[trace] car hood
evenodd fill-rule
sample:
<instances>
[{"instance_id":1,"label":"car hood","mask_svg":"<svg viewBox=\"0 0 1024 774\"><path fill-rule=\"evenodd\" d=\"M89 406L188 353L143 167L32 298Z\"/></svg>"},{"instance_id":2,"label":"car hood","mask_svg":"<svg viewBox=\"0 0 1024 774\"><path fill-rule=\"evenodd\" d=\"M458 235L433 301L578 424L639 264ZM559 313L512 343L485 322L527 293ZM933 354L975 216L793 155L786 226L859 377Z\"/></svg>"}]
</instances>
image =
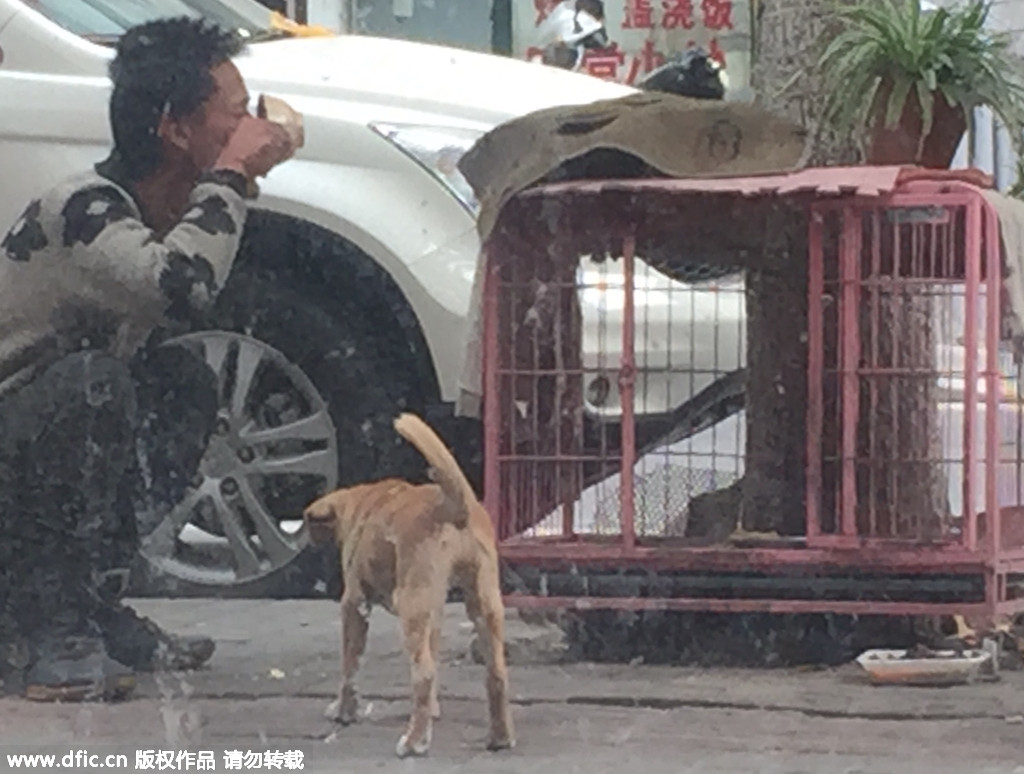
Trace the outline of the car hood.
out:
<instances>
[{"instance_id":1,"label":"car hood","mask_svg":"<svg viewBox=\"0 0 1024 774\"><path fill-rule=\"evenodd\" d=\"M634 93L635 89L589 76L493 55L400 40L346 35L333 37L291 39L254 44L245 55L236 61L251 87L314 98L341 99L350 103L424 112L492 126L521 115L557 105L583 104L603 99L612 99Z\"/></svg>"}]
</instances>

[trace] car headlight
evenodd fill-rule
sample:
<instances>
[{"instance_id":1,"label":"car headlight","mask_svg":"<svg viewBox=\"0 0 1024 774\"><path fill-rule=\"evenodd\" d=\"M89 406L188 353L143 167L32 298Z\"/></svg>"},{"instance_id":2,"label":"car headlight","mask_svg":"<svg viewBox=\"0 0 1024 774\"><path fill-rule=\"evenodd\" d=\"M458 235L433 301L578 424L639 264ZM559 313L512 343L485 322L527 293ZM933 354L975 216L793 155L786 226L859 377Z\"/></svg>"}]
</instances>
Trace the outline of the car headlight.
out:
<instances>
[{"instance_id":1,"label":"car headlight","mask_svg":"<svg viewBox=\"0 0 1024 774\"><path fill-rule=\"evenodd\" d=\"M434 126L402 125L382 123L372 123L370 127L420 164L450 191L475 217L479 213L480 206L470 185L458 168L459 161L484 133L483 131Z\"/></svg>"}]
</instances>

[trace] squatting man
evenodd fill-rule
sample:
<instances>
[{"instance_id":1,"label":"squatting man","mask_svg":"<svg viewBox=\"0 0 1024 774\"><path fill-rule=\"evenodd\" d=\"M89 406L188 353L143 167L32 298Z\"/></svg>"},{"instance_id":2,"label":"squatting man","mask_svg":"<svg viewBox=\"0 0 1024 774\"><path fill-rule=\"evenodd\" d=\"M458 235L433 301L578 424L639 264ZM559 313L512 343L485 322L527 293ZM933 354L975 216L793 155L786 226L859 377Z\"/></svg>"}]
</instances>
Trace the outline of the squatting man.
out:
<instances>
[{"instance_id":1,"label":"squatting man","mask_svg":"<svg viewBox=\"0 0 1024 774\"><path fill-rule=\"evenodd\" d=\"M171 635L122 604L124 570L138 549L138 513L159 514L182 497L195 472L215 424L219 396L216 378L204 361L181 346L157 346L165 337L188 328L211 304L229 274L238 249L253 181L289 157L294 150L286 129L249 114L250 95L233 61L243 48L236 36L197 19L162 19L126 31L109 68L113 87L108 108L114 147L106 160L33 200L0 243L0 673L4 691L37 700L75 700L122 697L133 690L137 670L194 668L212 657L213 640Z\"/></svg>"}]
</instances>

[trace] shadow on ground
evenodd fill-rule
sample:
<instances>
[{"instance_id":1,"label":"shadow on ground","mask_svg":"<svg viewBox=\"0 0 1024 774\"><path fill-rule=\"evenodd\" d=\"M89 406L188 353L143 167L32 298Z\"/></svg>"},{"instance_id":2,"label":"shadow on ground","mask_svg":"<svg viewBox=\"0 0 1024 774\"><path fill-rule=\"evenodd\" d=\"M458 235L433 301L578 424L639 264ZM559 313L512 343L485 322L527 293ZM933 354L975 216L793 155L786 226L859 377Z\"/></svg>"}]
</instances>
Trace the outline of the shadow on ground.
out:
<instances>
[{"instance_id":1,"label":"shadow on ground","mask_svg":"<svg viewBox=\"0 0 1024 774\"><path fill-rule=\"evenodd\" d=\"M608 663L640 661L644 663L714 667L775 667L811 665L834 666L849 662L867 648L909 648L921 639L922 627L909 618L840 616L834 615L725 614L660 611L590 611L565 615L560 621L566 635L566 660Z\"/></svg>"}]
</instances>

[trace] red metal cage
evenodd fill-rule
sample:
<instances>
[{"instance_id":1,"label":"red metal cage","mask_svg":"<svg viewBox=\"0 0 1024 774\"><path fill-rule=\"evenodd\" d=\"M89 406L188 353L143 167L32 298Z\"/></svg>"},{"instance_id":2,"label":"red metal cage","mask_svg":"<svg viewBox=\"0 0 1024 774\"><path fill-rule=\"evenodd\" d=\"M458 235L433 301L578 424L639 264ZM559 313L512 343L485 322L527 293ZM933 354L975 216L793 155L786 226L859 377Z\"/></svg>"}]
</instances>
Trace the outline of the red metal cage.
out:
<instances>
[{"instance_id":1,"label":"red metal cage","mask_svg":"<svg viewBox=\"0 0 1024 774\"><path fill-rule=\"evenodd\" d=\"M483 365L486 503L498 530L511 606L892 614L960 613L992 620L1024 609L1024 409L1018 365L1004 335L1003 255L999 218L975 176L892 168L835 168L742 179L579 182L530 188L506 205L486 246ZM738 505L751 441L741 408L749 333L744 328L749 298L741 271L762 267L780 234L795 226L804 260L774 278L780 293L792 293L793 318L807 321L795 345L806 391L803 459L780 459L803 505L801 534L694 536L694 526L714 490L716 507ZM780 331L794 322L779 314Z\"/></svg>"}]
</instances>

